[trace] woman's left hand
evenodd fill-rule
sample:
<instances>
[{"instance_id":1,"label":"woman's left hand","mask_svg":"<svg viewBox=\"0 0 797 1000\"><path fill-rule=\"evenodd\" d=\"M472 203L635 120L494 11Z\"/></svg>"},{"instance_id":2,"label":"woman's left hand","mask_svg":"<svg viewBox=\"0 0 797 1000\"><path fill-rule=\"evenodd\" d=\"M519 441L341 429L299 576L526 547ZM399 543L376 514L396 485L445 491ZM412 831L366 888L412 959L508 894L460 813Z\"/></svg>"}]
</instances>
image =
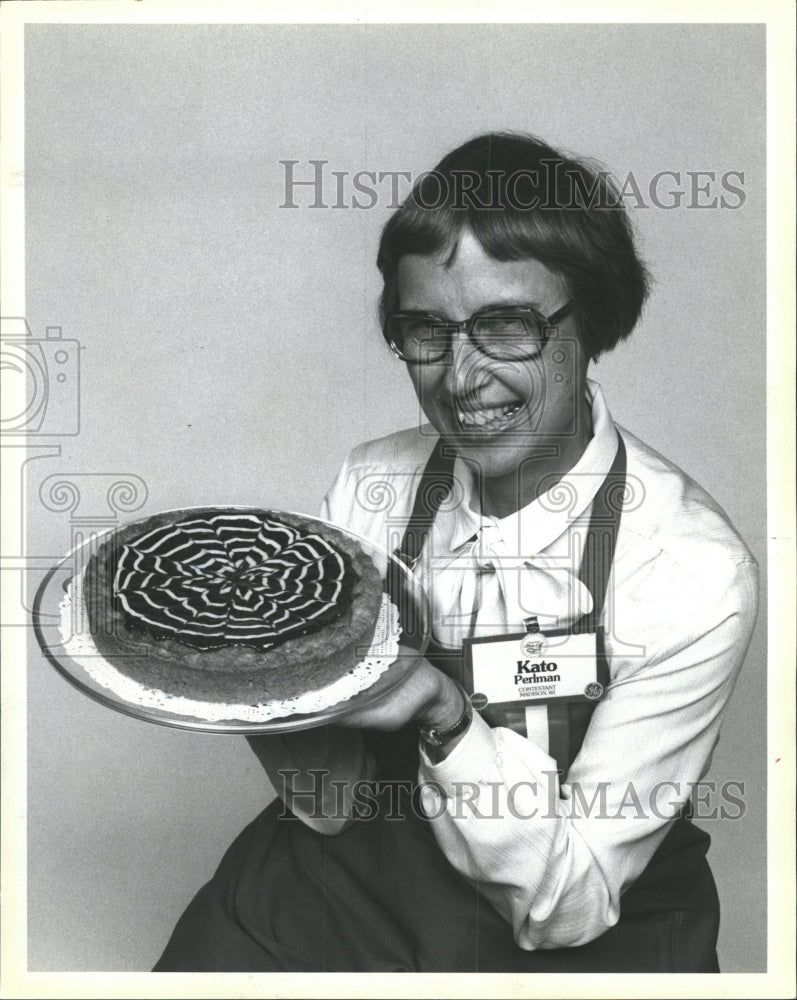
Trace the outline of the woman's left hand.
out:
<instances>
[{"instance_id":1,"label":"woman's left hand","mask_svg":"<svg viewBox=\"0 0 797 1000\"><path fill-rule=\"evenodd\" d=\"M399 660L404 660L408 675L401 683L366 707L335 721L336 726L392 731L397 730L412 722L422 725L444 729L452 727L461 717L465 707L463 694L457 684L422 657L418 663L418 653L410 652L400 653Z\"/></svg>"}]
</instances>

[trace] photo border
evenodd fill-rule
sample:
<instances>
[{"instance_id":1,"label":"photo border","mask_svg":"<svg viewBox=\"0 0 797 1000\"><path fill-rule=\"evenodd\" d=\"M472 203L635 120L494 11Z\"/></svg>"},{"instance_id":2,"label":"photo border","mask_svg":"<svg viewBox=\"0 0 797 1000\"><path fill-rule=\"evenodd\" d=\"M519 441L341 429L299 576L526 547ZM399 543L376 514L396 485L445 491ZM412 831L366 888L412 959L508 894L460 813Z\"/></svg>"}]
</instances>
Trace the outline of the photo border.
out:
<instances>
[{"instance_id":1,"label":"photo border","mask_svg":"<svg viewBox=\"0 0 797 1000\"><path fill-rule=\"evenodd\" d=\"M705 23L709 21L766 23L767 29L767 106L768 398L769 636L768 769L768 972L759 974L721 973L717 976L608 974L590 976L474 974L376 974L228 974L28 973L26 966L26 701L25 672L7 666L25 662L25 629L4 629L2 691L2 842L3 927L1 992L3 997L187 997L384 997L425 996L668 997L672 996L783 997L794 995L795 881L794 797L795 779L794 675L795 569L794 540L794 207L794 28L792 4L770 0L728 4L715 2L657 3L643 6L616 2L603 4L600 17L589 4L493 3L488 6L491 22L581 23L630 22ZM404 3L399 9L383 3L294 2L285 16L272 3L179 3L172 0L44 0L34 3L7 3L0 7L2 86L2 247L0 287L5 315L25 316L23 93L22 37L26 23L479 23L487 8L473 0ZM3 523L3 549L18 526ZM4 579L3 603L15 601L8 579ZM14 484L5 482L4 509Z\"/></svg>"}]
</instances>

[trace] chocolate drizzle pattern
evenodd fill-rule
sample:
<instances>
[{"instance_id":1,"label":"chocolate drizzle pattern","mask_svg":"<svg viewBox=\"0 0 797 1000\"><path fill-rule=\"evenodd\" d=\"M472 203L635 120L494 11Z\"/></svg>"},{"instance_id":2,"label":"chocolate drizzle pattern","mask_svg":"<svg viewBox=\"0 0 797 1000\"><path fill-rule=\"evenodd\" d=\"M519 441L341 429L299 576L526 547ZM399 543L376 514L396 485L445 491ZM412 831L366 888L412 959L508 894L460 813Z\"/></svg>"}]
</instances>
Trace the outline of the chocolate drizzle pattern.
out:
<instances>
[{"instance_id":1,"label":"chocolate drizzle pattern","mask_svg":"<svg viewBox=\"0 0 797 1000\"><path fill-rule=\"evenodd\" d=\"M347 557L319 535L257 514L229 512L189 518L156 528L120 548L114 575L114 595L129 627L142 629L158 637L170 636L195 649L206 650L232 645L242 645L265 651L299 635L316 631L343 614L352 575Z\"/></svg>"}]
</instances>

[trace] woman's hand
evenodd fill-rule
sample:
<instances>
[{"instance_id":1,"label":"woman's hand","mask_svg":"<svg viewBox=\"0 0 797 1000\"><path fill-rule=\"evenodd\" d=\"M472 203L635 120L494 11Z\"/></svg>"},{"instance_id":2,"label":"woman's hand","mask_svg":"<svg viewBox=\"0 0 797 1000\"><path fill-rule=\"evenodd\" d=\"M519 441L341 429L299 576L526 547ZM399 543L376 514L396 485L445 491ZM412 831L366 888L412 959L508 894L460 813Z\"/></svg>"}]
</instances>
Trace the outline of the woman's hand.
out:
<instances>
[{"instance_id":1,"label":"woman's hand","mask_svg":"<svg viewBox=\"0 0 797 1000\"><path fill-rule=\"evenodd\" d=\"M440 729L451 728L461 717L465 707L464 696L456 683L423 658L418 662L418 653L409 652L400 654L399 661L404 660L408 674L404 681L366 707L335 721L335 726L392 731L397 730L412 722L425 726L433 726ZM453 748L453 741L447 749Z\"/></svg>"}]
</instances>

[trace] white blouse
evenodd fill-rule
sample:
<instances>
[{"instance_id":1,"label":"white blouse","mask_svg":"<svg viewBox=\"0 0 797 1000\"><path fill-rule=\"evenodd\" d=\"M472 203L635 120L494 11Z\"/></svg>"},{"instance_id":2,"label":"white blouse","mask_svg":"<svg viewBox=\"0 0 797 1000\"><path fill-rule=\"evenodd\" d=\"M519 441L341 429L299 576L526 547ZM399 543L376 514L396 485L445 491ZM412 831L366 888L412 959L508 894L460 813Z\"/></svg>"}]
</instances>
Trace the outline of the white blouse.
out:
<instances>
[{"instance_id":1,"label":"white blouse","mask_svg":"<svg viewBox=\"0 0 797 1000\"><path fill-rule=\"evenodd\" d=\"M613 462L620 432L628 450L627 491L603 616L611 684L594 712L584 743L560 789L549 750L546 706L526 707L527 738L507 728L490 728L478 714L463 739L442 762L434 764L422 755L418 781L425 784L422 800L439 844L448 861L483 893L512 926L518 946L528 949L574 946L592 940L618 921L621 893L641 874L678 812L709 767L723 713L748 647L757 609L757 564L719 506L680 470L612 421L598 384L587 383L595 432L579 463L563 479L525 508L505 518L481 517L470 471L457 459L453 490L439 511L416 570L430 593L435 636L443 645L458 646L464 636L522 631L522 620L534 613L543 627L566 627L593 607L591 595L579 580L577 558L595 495ZM431 427L421 427L361 445L348 458L324 501L321 517L340 524L392 551L399 544L425 464L438 437ZM340 730L340 747L325 746L326 759L339 775L354 776L357 766L356 734ZM336 833L339 827L303 819L318 829Z\"/></svg>"}]
</instances>

